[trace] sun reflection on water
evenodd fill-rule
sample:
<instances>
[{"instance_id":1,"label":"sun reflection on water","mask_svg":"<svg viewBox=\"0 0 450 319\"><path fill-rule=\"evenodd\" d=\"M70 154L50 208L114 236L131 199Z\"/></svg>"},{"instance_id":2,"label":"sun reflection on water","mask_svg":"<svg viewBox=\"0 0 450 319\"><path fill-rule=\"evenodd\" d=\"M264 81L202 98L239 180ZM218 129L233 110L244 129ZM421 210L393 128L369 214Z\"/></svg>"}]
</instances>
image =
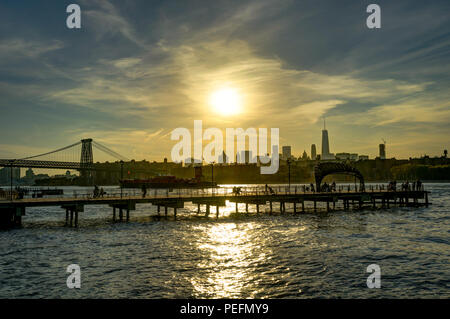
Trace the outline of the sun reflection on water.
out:
<instances>
[{"instance_id":1,"label":"sun reflection on water","mask_svg":"<svg viewBox=\"0 0 450 319\"><path fill-rule=\"evenodd\" d=\"M221 223L204 226L199 226L199 230L205 233L204 242L199 242L197 248L208 256L199 263L197 265L203 275L207 274L207 278L202 278L197 276L191 279L192 284L195 292L195 297L202 297L231 298L240 296L244 288L248 289L248 284L255 278L252 274L252 264L265 259L265 253L261 252L260 246L252 242L252 230L254 226L252 223L239 224L233 223Z\"/></svg>"}]
</instances>

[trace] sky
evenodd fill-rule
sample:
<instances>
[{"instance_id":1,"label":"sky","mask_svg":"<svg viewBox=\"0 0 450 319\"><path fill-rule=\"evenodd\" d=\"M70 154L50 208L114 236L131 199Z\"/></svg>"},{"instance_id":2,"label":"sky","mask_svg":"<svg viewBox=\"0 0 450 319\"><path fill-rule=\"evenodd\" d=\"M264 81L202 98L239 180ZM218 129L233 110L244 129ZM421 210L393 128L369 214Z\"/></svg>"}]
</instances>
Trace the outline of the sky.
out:
<instances>
[{"instance_id":1,"label":"sky","mask_svg":"<svg viewBox=\"0 0 450 319\"><path fill-rule=\"evenodd\" d=\"M386 139L387 157L406 158L424 155L437 156L449 147L450 97L450 38L449 1L324 0L284 1L274 0L240 1L132 1L122 0L22 1L0 0L0 158L17 158L42 153L74 143L83 138L92 138L130 159L163 160L177 142L170 139L171 131L180 127L193 129L194 120L203 120L203 128L280 128L280 145L291 145L293 154L299 156L314 143L320 151L323 117L329 132L331 153L348 152L368 155L372 158L378 155L378 144ZM219 114L211 104L211 95L224 88L232 88L239 97L241 111L236 114ZM66 8L71 2L81 6L81 29L68 29ZM381 6L381 29L368 29L366 8L371 2Z\"/></svg>"}]
</instances>

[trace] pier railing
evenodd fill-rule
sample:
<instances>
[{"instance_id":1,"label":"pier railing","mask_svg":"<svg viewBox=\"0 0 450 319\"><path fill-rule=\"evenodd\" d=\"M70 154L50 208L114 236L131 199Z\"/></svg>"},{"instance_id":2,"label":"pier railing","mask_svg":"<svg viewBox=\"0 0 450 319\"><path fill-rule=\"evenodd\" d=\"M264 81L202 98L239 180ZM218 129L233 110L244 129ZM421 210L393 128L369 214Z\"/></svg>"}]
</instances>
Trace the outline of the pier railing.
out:
<instances>
[{"instance_id":1,"label":"pier railing","mask_svg":"<svg viewBox=\"0 0 450 319\"><path fill-rule=\"evenodd\" d=\"M149 189L146 191L145 198L186 198L203 197L226 196L255 196L278 195L323 194L334 194L357 193L363 192L368 193L406 191L424 191L424 187L405 190L398 189L394 190L389 190L383 185L370 185L364 190L359 189L359 187L354 185L339 185L334 188L327 191L318 192L306 185L285 186L271 186L266 188L265 186L228 186L216 188L200 189L191 188L189 189ZM140 189L116 189L112 191L108 191L98 195L94 195L94 192L81 192L75 191L66 193L64 198L87 199L99 199L103 198L107 199L120 198L125 199L130 198L134 199L145 196ZM5 191L5 200L10 199L10 194ZM51 198L60 198L56 195Z\"/></svg>"}]
</instances>

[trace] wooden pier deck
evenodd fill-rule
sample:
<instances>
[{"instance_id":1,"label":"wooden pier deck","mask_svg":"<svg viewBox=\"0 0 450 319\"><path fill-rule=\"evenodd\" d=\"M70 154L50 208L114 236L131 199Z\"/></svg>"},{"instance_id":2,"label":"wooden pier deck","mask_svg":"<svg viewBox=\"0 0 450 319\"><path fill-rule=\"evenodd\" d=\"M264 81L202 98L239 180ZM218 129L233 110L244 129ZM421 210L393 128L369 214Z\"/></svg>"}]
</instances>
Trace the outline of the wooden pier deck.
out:
<instances>
[{"instance_id":1,"label":"wooden pier deck","mask_svg":"<svg viewBox=\"0 0 450 319\"><path fill-rule=\"evenodd\" d=\"M243 188L240 194L235 194L229 189L205 192L201 190L185 190L184 192L159 194L149 194L145 197L134 194L109 194L104 197L93 197L87 194L74 197L40 198L31 198L0 201L0 228L7 228L21 226L22 217L26 215L26 209L32 207L39 207L58 206L65 210L65 225L78 227L78 214L84 212L84 207L88 205L109 205L112 209L112 221L129 221L131 211L135 210L137 204L151 204L157 207L158 216L163 208L166 217L170 207L173 211L173 216L176 220L177 209L183 208L186 201L198 206L197 214L201 212L201 205L206 205L206 215L210 215L210 207L215 206L218 218L219 207L226 206L226 201L234 203L238 213L238 204L244 204L248 213L248 205L256 205L256 213L260 212L260 205L269 205L271 213L275 211L273 207L275 203L279 205L279 212L286 212L286 203L292 204L294 213L301 213L306 211L305 202L312 202L312 211L317 211L317 203L326 203L326 211L335 210L338 205L345 210L352 208L361 209L365 207L378 207L389 208L393 206L411 206L415 207L429 205L428 196L429 192L424 190L402 191L371 190L366 192L350 191L324 192L311 192L289 189L270 194L259 188Z\"/></svg>"}]
</instances>

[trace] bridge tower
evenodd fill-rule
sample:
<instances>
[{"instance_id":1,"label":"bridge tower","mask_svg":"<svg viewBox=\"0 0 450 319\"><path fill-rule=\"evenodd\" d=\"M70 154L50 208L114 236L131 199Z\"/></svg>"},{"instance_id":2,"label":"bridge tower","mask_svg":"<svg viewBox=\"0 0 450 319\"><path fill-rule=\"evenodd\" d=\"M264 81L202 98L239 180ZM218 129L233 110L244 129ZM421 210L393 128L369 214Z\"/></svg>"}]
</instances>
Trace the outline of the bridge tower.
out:
<instances>
[{"instance_id":1,"label":"bridge tower","mask_svg":"<svg viewBox=\"0 0 450 319\"><path fill-rule=\"evenodd\" d=\"M92 139L84 139L80 141L82 142L81 157L80 162L83 167L83 165L90 166L92 163L93 165L93 158L92 143Z\"/></svg>"},{"instance_id":2,"label":"bridge tower","mask_svg":"<svg viewBox=\"0 0 450 319\"><path fill-rule=\"evenodd\" d=\"M81 153L80 163L81 169L80 173L81 177L83 177L87 185L92 185L93 181L93 173L90 169L92 168L93 162L93 158L92 139L85 139L81 140L82 144Z\"/></svg>"}]
</instances>

